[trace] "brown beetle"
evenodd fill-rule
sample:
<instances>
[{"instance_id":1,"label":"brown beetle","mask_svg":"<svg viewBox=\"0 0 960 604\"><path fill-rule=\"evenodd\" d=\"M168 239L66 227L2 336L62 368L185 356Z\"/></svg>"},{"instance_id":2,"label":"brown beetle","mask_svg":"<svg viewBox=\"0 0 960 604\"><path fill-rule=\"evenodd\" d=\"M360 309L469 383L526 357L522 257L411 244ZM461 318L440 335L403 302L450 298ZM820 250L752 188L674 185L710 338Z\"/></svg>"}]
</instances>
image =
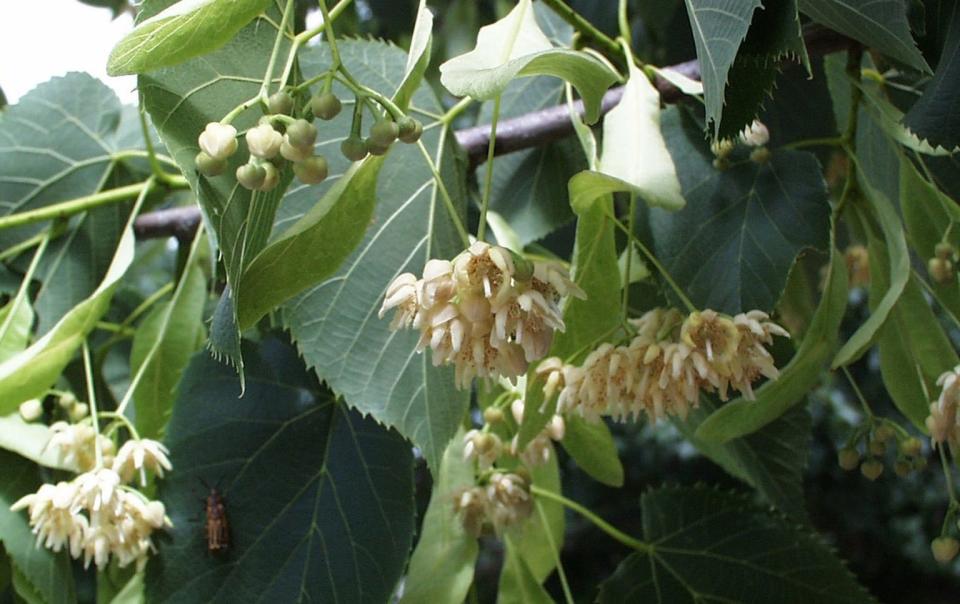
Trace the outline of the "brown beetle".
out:
<instances>
[{"instance_id":1,"label":"brown beetle","mask_svg":"<svg viewBox=\"0 0 960 604\"><path fill-rule=\"evenodd\" d=\"M214 555L226 553L230 547L229 523L226 511L225 501L221 493L215 487L210 490L205 502L206 514L205 528L207 540L208 553Z\"/></svg>"}]
</instances>

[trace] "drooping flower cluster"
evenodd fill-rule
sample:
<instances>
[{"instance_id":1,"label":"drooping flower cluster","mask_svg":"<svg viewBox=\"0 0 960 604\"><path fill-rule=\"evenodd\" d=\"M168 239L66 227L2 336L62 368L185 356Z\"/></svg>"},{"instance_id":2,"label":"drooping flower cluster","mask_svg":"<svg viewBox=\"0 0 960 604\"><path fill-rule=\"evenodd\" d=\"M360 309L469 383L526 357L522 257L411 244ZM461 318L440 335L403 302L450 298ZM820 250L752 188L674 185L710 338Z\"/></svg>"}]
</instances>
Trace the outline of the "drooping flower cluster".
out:
<instances>
[{"instance_id":1,"label":"drooping flower cluster","mask_svg":"<svg viewBox=\"0 0 960 604\"><path fill-rule=\"evenodd\" d=\"M530 516L533 508L533 503L528 480L516 473L496 471L490 477L486 484L463 489L454 495L454 511L460 518L466 532L476 537L480 536L488 526L492 526L493 530L499 535L503 530L520 522Z\"/></svg>"},{"instance_id":2,"label":"drooping flower cluster","mask_svg":"<svg viewBox=\"0 0 960 604\"><path fill-rule=\"evenodd\" d=\"M86 567L93 561L98 568L105 568L112 554L122 568L134 562L142 569L150 552L154 550L151 540L153 531L171 525L162 502L151 500L126 484L139 472L144 483L146 469L161 476L164 470L172 470L165 446L149 439L130 439L115 453L113 440L98 434L90 424L71 425L64 422L57 422L50 427L52 435L48 445L58 450L61 462L82 472L70 481L42 485L38 491L24 496L10 508L14 511L28 509L30 527L37 538L37 544L58 552L66 548L74 559L83 558ZM96 459L97 440L100 447L102 463L98 466Z\"/></svg>"},{"instance_id":3,"label":"drooping flower cluster","mask_svg":"<svg viewBox=\"0 0 960 604\"><path fill-rule=\"evenodd\" d=\"M456 370L456 381L459 387L466 387L474 377L504 377L512 379L525 373L529 363L543 357L549 349L555 331L564 329L558 301L565 295L586 296L570 279L566 270L559 264L547 261L529 261L516 257L507 249L482 242L476 242L451 261L432 259L426 263L421 279L410 273L401 274L388 286L380 315L381 319L390 309L397 309L390 329L412 327L421 331L417 349L432 348L433 365L452 364Z\"/></svg>"},{"instance_id":4,"label":"drooping flower cluster","mask_svg":"<svg viewBox=\"0 0 960 604\"><path fill-rule=\"evenodd\" d=\"M646 415L658 420L668 415L686 416L690 408L698 406L700 391L716 392L725 400L732 388L748 399L754 399L752 384L762 376L775 380L779 373L767 348L775 336L789 337L788 333L761 311L752 311L731 317L709 310L692 313L685 318L677 310L655 309L632 321L638 333L628 345L616 346L606 343L591 352L581 366L569 365L554 357L543 361L536 372L545 382L544 391L547 398L559 393L557 410L562 413L575 412L593 421L606 414L622 420Z\"/></svg>"},{"instance_id":5,"label":"drooping flower cluster","mask_svg":"<svg viewBox=\"0 0 960 604\"><path fill-rule=\"evenodd\" d=\"M938 400L930 404L930 415L926 420L926 425L930 432L931 439L940 444L948 443L954 449L960 441L960 417L958 417L958 405L960 405L960 364L957 367L940 375L936 384L942 387Z\"/></svg>"}]
</instances>

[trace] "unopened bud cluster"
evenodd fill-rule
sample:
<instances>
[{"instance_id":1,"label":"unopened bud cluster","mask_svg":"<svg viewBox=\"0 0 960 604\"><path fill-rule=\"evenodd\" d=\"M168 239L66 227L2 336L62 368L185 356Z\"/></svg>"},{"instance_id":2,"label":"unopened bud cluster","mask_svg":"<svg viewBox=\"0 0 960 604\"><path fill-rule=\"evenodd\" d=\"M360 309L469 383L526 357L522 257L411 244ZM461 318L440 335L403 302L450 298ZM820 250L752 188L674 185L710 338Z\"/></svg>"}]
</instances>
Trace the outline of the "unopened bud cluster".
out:
<instances>
[{"instance_id":1,"label":"unopened bud cluster","mask_svg":"<svg viewBox=\"0 0 960 604\"><path fill-rule=\"evenodd\" d=\"M586 296L569 278L567 271L559 264L547 261L529 261L515 256L505 248L481 242L476 242L451 261L432 259L427 262L421 279L411 273L403 273L388 285L379 317L395 308L395 315L390 327L394 330L410 327L421 331L417 349L431 348L433 365L450 364L454 366L458 388L468 387L473 377L513 379L525 373L530 362L541 359L549 349L555 331L564 329L559 303L562 296Z\"/></svg>"},{"instance_id":2,"label":"unopened bud cluster","mask_svg":"<svg viewBox=\"0 0 960 604\"><path fill-rule=\"evenodd\" d=\"M770 157L770 152L766 147L770 138L768 127L759 120L755 120L739 133L736 140L728 138L715 140L711 144L711 150L715 157L713 164L717 168L723 170L730 166L730 156L734 151L738 142L751 149L749 157L752 162L759 164L766 163Z\"/></svg>"},{"instance_id":3,"label":"unopened bud cluster","mask_svg":"<svg viewBox=\"0 0 960 604\"><path fill-rule=\"evenodd\" d=\"M954 246L947 242L941 242L936 245L934 257L929 259L927 267L931 278L937 283L942 284L952 282L956 276L957 251Z\"/></svg>"},{"instance_id":4,"label":"unopened bud cluster","mask_svg":"<svg viewBox=\"0 0 960 604\"><path fill-rule=\"evenodd\" d=\"M656 421L669 415L685 418L690 408L698 406L700 392L716 392L725 401L731 389L738 391L748 400L754 399L753 384L762 376L775 380L779 374L772 356L765 346L772 344L774 336L790 337L787 331L770 320L767 314L756 310L731 317L711 310L692 313L685 317L676 310L657 308L630 322L638 332L629 344L620 346L605 343L590 353L581 365L566 364L558 358L545 359L538 367L537 374L545 382L544 393L548 399L559 393L557 409L561 414L575 412L594 422L605 415L624 420L648 416Z\"/></svg>"},{"instance_id":5,"label":"unopened bud cluster","mask_svg":"<svg viewBox=\"0 0 960 604\"><path fill-rule=\"evenodd\" d=\"M167 450L161 443L147 439L129 439L117 451L113 440L98 433L89 422L74 424L59 421L50 426L51 437L47 446L56 450L63 465L79 472L72 480L42 485L37 492L26 495L11 506L12 512L26 509L37 544L57 552L66 549L74 559L83 559L86 568L92 562L100 569L104 569L113 557L121 568L136 562L138 570L142 570L149 554L155 550L150 537L155 530L171 526L162 502L151 500L128 484L138 476L145 486L147 470L161 478L164 472L172 469Z\"/></svg>"},{"instance_id":6,"label":"unopened bud cluster","mask_svg":"<svg viewBox=\"0 0 960 604\"><path fill-rule=\"evenodd\" d=\"M533 508L533 502L528 478L517 472L494 471L486 480L484 484L462 489L454 495L453 507L466 532L477 538L491 529L499 536L504 530L521 522L530 516Z\"/></svg>"},{"instance_id":7,"label":"unopened bud cluster","mask_svg":"<svg viewBox=\"0 0 960 604\"><path fill-rule=\"evenodd\" d=\"M872 425L868 425L854 432L845 446L838 451L838 465L845 470L850 471L859 468L864 477L873 482L883 474L885 467L885 458L888 452L894 451L893 469L896 475L903 478L915 471L919 471L925 468L927 464L926 459L923 455L922 444L919 439L907 435L904 430L889 420L881 419ZM860 450L862 444L863 454Z\"/></svg>"}]
</instances>

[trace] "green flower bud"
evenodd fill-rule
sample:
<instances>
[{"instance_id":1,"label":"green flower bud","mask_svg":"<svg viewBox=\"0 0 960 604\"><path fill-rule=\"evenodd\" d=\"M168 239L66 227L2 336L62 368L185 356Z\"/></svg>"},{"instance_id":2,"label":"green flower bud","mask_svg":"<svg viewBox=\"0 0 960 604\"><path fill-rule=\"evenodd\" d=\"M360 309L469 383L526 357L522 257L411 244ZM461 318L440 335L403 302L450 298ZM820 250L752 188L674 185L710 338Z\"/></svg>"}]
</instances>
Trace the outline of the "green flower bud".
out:
<instances>
[{"instance_id":1,"label":"green flower bud","mask_svg":"<svg viewBox=\"0 0 960 604\"><path fill-rule=\"evenodd\" d=\"M928 271L932 279L938 283L946 283L952 281L954 277L954 268L951 260L934 257L928 260Z\"/></svg>"},{"instance_id":2,"label":"green flower bud","mask_svg":"<svg viewBox=\"0 0 960 604\"><path fill-rule=\"evenodd\" d=\"M342 108L342 104L338 97L329 91L316 96L311 99L311 109L314 115L319 118L325 120L331 120L339 114Z\"/></svg>"},{"instance_id":3,"label":"green flower bud","mask_svg":"<svg viewBox=\"0 0 960 604\"><path fill-rule=\"evenodd\" d=\"M262 166L255 165L255 164L248 163L238 167L236 171L236 177L239 183L244 187L250 190L257 190L263 185L267 175L266 169Z\"/></svg>"},{"instance_id":4,"label":"green flower bud","mask_svg":"<svg viewBox=\"0 0 960 604\"><path fill-rule=\"evenodd\" d=\"M421 137L423 130L423 126L419 121L408 116L406 116L397 123L399 129L398 136L399 140L405 143L410 144L417 142Z\"/></svg>"},{"instance_id":5,"label":"green flower bud","mask_svg":"<svg viewBox=\"0 0 960 604\"><path fill-rule=\"evenodd\" d=\"M886 450L886 444L879 439L875 439L870 441L868 445L868 449L873 455L877 456L881 456L885 454Z\"/></svg>"},{"instance_id":6,"label":"green flower bud","mask_svg":"<svg viewBox=\"0 0 960 604\"><path fill-rule=\"evenodd\" d=\"M910 437L900 443L900 451L905 455L912 457L916 457L920 455L922 451L922 444L918 438Z\"/></svg>"},{"instance_id":7,"label":"green flower bud","mask_svg":"<svg viewBox=\"0 0 960 604\"><path fill-rule=\"evenodd\" d=\"M227 164L227 159L215 159L205 152L201 151L196 156L195 161L198 171L203 175L209 177L214 177L220 175L225 171Z\"/></svg>"},{"instance_id":8,"label":"green flower bud","mask_svg":"<svg viewBox=\"0 0 960 604\"><path fill-rule=\"evenodd\" d=\"M903 478L907 477L911 473L913 469L912 464L908 461L904 459L900 459L895 462L894 467L894 471L898 477Z\"/></svg>"},{"instance_id":9,"label":"green flower bud","mask_svg":"<svg viewBox=\"0 0 960 604\"><path fill-rule=\"evenodd\" d=\"M770 159L771 155L770 151L765 147L757 147L751 152L749 157L751 161L757 164L764 164Z\"/></svg>"},{"instance_id":10,"label":"green flower bud","mask_svg":"<svg viewBox=\"0 0 960 604\"><path fill-rule=\"evenodd\" d=\"M375 142L378 146L387 147L395 141L399 134L399 127L395 122L389 119L380 119L370 128L369 141Z\"/></svg>"},{"instance_id":11,"label":"green flower bud","mask_svg":"<svg viewBox=\"0 0 960 604\"><path fill-rule=\"evenodd\" d=\"M960 550L960 542L955 538L946 536L942 536L933 540L931 544L931 550L936 561L942 564L948 563L954 559Z\"/></svg>"},{"instance_id":12,"label":"green flower bud","mask_svg":"<svg viewBox=\"0 0 960 604\"><path fill-rule=\"evenodd\" d=\"M380 156L385 155L388 151L391 145L381 145L371 137L366 139L366 146L368 151L371 155Z\"/></svg>"},{"instance_id":13,"label":"green flower bud","mask_svg":"<svg viewBox=\"0 0 960 604\"><path fill-rule=\"evenodd\" d=\"M75 406L79 402L75 395L71 392L64 392L59 396L58 401L59 406L65 410L69 410Z\"/></svg>"},{"instance_id":14,"label":"green flower bud","mask_svg":"<svg viewBox=\"0 0 960 604\"><path fill-rule=\"evenodd\" d=\"M89 406L85 403L78 403L72 407L68 413L68 416L73 423L77 422L84 418L88 415L89 411Z\"/></svg>"},{"instance_id":15,"label":"green flower bud","mask_svg":"<svg viewBox=\"0 0 960 604\"><path fill-rule=\"evenodd\" d=\"M341 152L346 158L352 161L359 161L365 158L368 153L367 144L362 138L350 136L341 143Z\"/></svg>"},{"instance_id":16,"label":"green flower bud","mask_svg":"<svg viewBox=\"0 0 960 604\"><path fill-rule=\"evenodd\" d=\"M955 254L956 250L953 245L947 242L940 242L935 247L935 257L944 260L951 260Z\"/></svg>"},{"instance_id":17,"label":"green flower bud","mask_svg":"<svg viewBox=\"0 0 960 604\"><path fill-rule=\"evenodd\" d=\"M305 120L300 119L287 126L285 138L290 145L302 149L312 149L317 137L317 128Z\"/></svg>"},{"instance_id":18,"label":"green flower bud","mask_svg":"<svg viewBox=\"0 0 960 604\"><path fill-rule=\"evenodd\" d=\"M843 447L838 453L838 463L841 468L848 471L855 469L859 464L860 460L860 456L856 449L852 447Z\"/></svg>"},{"instance_id":19,"label":"green flower bud","mask_svg":"<svg viewBox=\"0 0 960 604\"><path fill-rule=\"evenodd\" d=\"M861 474L869 480L874 481L883 473L884 467L881 461L874 459L869 459L860 465Z\"/></svg>"},{"instance_id":20,"label":"green flower bud","mask_svg":"<svg viewBox=\"0 0 960 604\"><path fill-rule=\"evenodd\" d=\"M284 91L280 91L275 93L268 98L268 109L271 114L276 114L291 115L294 107L294 99L290 94Z\"/></svg>"},{"instance_id":21,"label":"green flower bud","mask_svg":"<svg viewBox=\"0 0 960 604\"><path fill-rule=\"evenodd\" d=\"M496 407L489 407L485 409L483 414L484 422L491 425L496 424L504 420L504 414L502 410Z\"/></svg>"},{"instance_id":22,"label":"green flower bud","mask_svg":"<svg viewBox=\"0 0 960 604\"><path fill-rule=\"evenodd\" d=\"M279 182L279 172L275 166L271 163L267 162L262 165L265 173L265 177L263 182L258 189L263 192L269 191L275 188Z\"/></svg>"},{"instance_id":23,"label":"green flower bud","mask_svg":"<svg viewBox=\"0 0 960 604\"><path fill-rule=\"evenodd\" d=\"M875 439L885 443L895 436L895 432L893 428L885 423L877 427L874 435Z\"/></svg>"},{"instance_id":24,"label":"green flower bud","mask_svg":"<svg viewBox=\"0 0 960 604\"><path fill-rule=\"evenodd\" d=\"M328 167L326 159L321 156L313 156L302 161L294 163L293 170L297 178L302 182L306 184L318 184L325 180L328 174Z\"/></svg>"},{"instance_id":25,"label":"green flower bud","mask_svg":"<svg viewBox=\"0 0 960 604\"><path fill-rule=\"evenodd\" d=\"M280 146L280 152L281 156L290 161L295 162L303 161L312 156L313 148L303 148L291 145L285 138Z\"/></svg>"}]
</instances>

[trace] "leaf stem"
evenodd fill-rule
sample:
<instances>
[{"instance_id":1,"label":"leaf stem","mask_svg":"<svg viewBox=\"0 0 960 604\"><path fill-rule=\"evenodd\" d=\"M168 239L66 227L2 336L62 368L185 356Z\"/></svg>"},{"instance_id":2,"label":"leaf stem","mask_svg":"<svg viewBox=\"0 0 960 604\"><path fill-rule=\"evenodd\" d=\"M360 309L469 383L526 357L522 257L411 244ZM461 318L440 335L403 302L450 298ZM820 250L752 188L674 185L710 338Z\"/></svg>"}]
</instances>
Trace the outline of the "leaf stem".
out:
<instances>
[{"instance_id":1,"label":"leaf stem","mask_svg":"<svg viewBox=\"0 0 960 604\"><path fill-rule=\"evenodd\" d=\"M855 381L846 366L842 366L841 368L857 397L865 413L870 421L873 422L875 417L873 412Z\"/></svg>"},{"instance_id":2,"label":"leaf stem","mask_svg":"<svg viewBox=\"0 0 960 604\"><path fill-rule=\"evenodd\" d=\"M790 150L818 146L842 146L846 140L841 136L837 137L828 137L804 139L796 141L783 145L782 148Z\"/></svg>"},{"instance_id":3,"label":"leaf stem","mask_svg":"<svg viewBox=\"0 0 960 604\"><path fill-rule=\"evenodd\" d=\"M279 53L280 46L284 37L293 13L293 8L295 4L295 0L287 0L284 9L280 25L271 52L258 96L259 99L265 101L268 95L270 84L272 82L274 69ZM281 81L281 86L285 82ZM294 49L293 54L296 54Z\"/></svg>"},{"instance_id":4,"label":"leaf stem","mask_svg":"<svg viewBox=\"0 0 960 604\"><path fill-rule=\"evenodd\" d=\"M549 7L578 32L583 36L591 40L595 43L607 54L619 60L620 54L620 49L616 42L598 29L575 11L562 0L542 0L545 5Z\"/></svg>"},{"instance_id":5,"label":"leaf stem","mask_svg":"<svg viewBox=\"0 0 960 604\"><path fill-rule=\"evenodd\" d=\"M455 119L475 101L470 97L464 97L444 113L444 115L440 117L439 121L449 127Z\"/></svg>"},{"instance_id":6,"label":"leaf stem","mask_svg":"<svg viewBox=\"0 0 960 604\"><path fill-rule=\"evenodd\" d=\"M617 529L587 508L578 503L567 498L560 494L532 485L531 493L537 496L557 502L576 512L588 520L612 538L630 548L643 553L651 553L654 549L653 545L630 536Z\"/></svg>"},{"instance_id":7,"label":"leaf stem","mask_svg":"<svg viewBox=\"0 0 960 604\"><path fill-rule=\"evenodd\" d=\"M97 436L94 438L95 450L96 468L99 469L103 467L103 456L100 438L100 434L98 410L92 372L89 347L86 338L82 344L82 352L86 384L92 425Z\"/></svg>"},{"instance_id":8,"label":"leaf stem","mask_svg":"<svg viewBox=\"0 0 960 604\"><path fill-rule=\"evenodd\" d=\"M618 7L618 19L619 33L622 43L629 44L632 38L628 17L628 0L619 0ZM631 59L628 55L628 61Z\"/></svg>"},{"instance_id":9,"label":"leaf stem","mask_svg":"<svg viewBox=\"0 0 960 604\"><path fill-rule=\"evenodd\" d=\"M339 69L342 65L342 63L332 25L333 20L331 14L326 5L326 0L318 0L319 8L323 18L324 32L330 49L332 61L332 69Z\"/></svg>"},{"instance_id":10,"label":"leaf stem","mask_svg":"<svg viewBox=\"0 0 960 604\"><path fill-rule=\"evenodd\" d=\"M313 38L322 33L327 29L328 24L336 20L339 16L354 0L342 0L329 11L329 21L324 17L323 23L314 28L301 32L294 37L282 74L280 82L280 89L286 86L292 71L293 65L299 48ZM298 89L305 86L302 84L297 86ZM312 79L311 83L318 81L318 79ZM318 78L322 79L325 75Z\"/></svg>"},{"instance_id":11,"label":"leaf stem","mask_svg":"<svg viewBox=\"0 0 960 604\"><path fill-rule=\"evenodd\" d=\"M492 188L497 125L498 124L501 106L501 95L498 94L494 100L493 110L490 128L490 137L488 145L487 160L483 197L482 198L480 216L478 228L477 238L480 242L484 240L486 225L486 219Z\"/></svg>"},{"instance_id":12,"label":"leaf stem","mask_svg":"<svg viewBox=\"0 0 960 604\"><path fill-rule=\"evenodd\" d=\"M440 194L446 208L448 214L456 229L465 248L470 246L469 234L464 225L449 193L443 181L436 164L430 155L422 141L418 140L416 144L433 176L436 185L436 189ZM438 148L438 158L442 153L448 129L444 126L441 130Z\"/></svg>"},{"instance_id":13,"label":"leaf stem","mask_svg":"<svg viewBox=\"0 0 960 604\"><path fill-rule=\"evenodd\" d=\"M567 604L574 604L574 599L567 580L566 574L561 561L559 549L556 544L545 513L543 506L540 501L536 501L535 504L540 521L550 549L553 555L558 575L564 595Z\"/></svg>"},{"instance_id":14,"label":"leaf stem","mask_svg":"<svg viewBox=\"0 0 960 604\"><path fill-rule=\"evenodd\" d=\"M147 156L151 169L152 174L156 177L158 181L168 186L173 184L174 178L179 175L171 174L162 169L159 162L152 142L146 117L146 110L141 97L138 113Z\"/></svg>"},{"instance_id":15,"label":"leaf stem","mask_svg":"<svg viewBox=\"0 0 960 604\"><path fill-rule=\"evenodd\" d=\"M151 178L144 182L128 185L32 210L14 214L0 218L0 230L27 225L48 220L68 217L97 207L114 203L138 196L152 189L155 184L155 179ZM172 189L184 189L189 188L189 183L184 177L171 175L171 181L167 186Z\"/></svg>"}]
</instances>

